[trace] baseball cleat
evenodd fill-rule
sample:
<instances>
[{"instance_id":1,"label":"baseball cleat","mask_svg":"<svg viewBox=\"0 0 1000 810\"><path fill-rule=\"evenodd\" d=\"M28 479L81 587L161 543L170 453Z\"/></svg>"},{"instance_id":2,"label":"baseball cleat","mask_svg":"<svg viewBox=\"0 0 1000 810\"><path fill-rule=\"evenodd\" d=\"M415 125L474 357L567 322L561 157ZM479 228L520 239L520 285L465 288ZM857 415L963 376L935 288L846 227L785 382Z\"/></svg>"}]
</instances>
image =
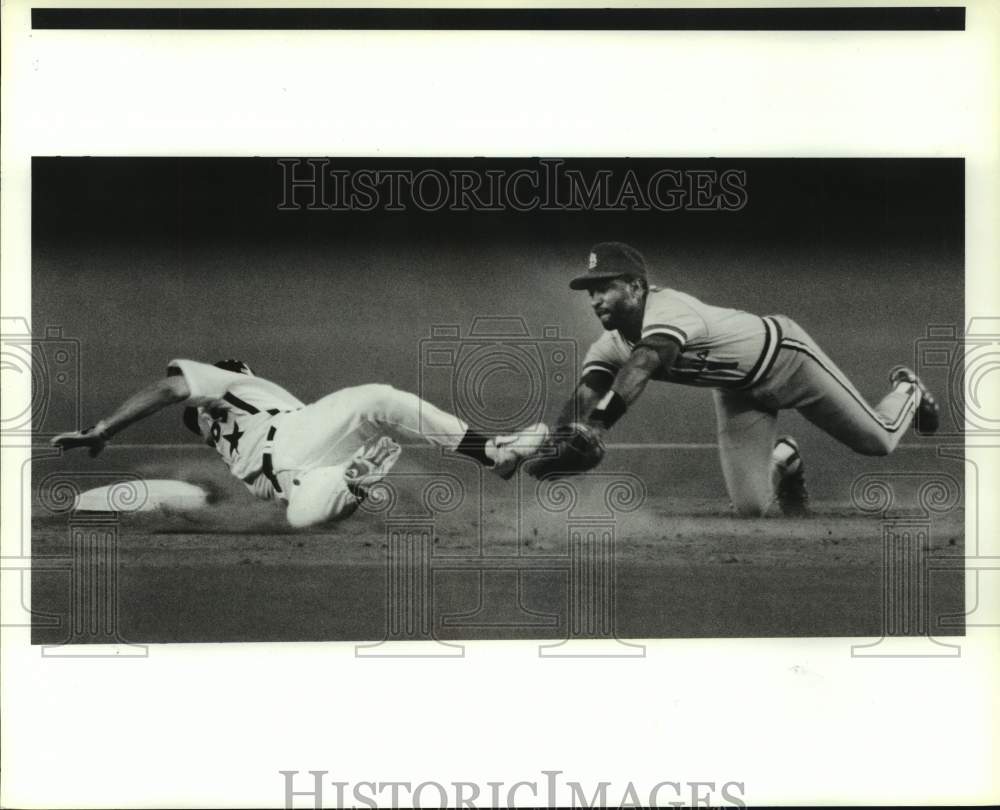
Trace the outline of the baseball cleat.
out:
<instances>
[{"instance_id":1,"label":"baseball cleat","mask_svg":"<svg viewBox=\"0 0 1000 810\"><path fill-rule=\"evenodd\" d=\"M935 399L922 383L913 370L904 366L897 366L890 371L889 379L893 387L903 383L914 384L920 393L920 400L917 407L913 424L915 432L922 435L934 434L939 429L940 415L940 409Z\"/></svg>"},{"instance_id":2,"label":"baseball cleat","mask_svg":"<svg viewBox=\"0 0 1000 810\"><path fill-rule=\"evenodd\" d=\"M360 500L364 500L368 495L368 490L386 476L401 454L401 447L388 436L384 436L361 448L349 462L344 472L344 477L349 491Z\"/></svg>"},{"instance_id":3,"label":"baseball cleat","mask_svg":"<svg viewBox=\"0 0 1000 810\"><path fill-rule=\"evenodd\" d=\"M808 503L809 497L804 478L804 464L796 441L791 436L785 436L776 440L774 454L775 462L781 474L776 493L779 506L784 516L799 517L808 514Z\"/></svg>"},{"instance_id":4,"label":"baseball cleat","mask_svg":"<svg viewBox=\"0 0 1000 810\"><path fill-rule=\"evenodd\" d=\"M513 476L521 462L535 455L546 441L549 435L548 427L543 423L536 423L523 430L511 435L499 436L489 441L486 446L486 455L494 461L492 470L505 481Z\"/></svg>"}]
</instances>

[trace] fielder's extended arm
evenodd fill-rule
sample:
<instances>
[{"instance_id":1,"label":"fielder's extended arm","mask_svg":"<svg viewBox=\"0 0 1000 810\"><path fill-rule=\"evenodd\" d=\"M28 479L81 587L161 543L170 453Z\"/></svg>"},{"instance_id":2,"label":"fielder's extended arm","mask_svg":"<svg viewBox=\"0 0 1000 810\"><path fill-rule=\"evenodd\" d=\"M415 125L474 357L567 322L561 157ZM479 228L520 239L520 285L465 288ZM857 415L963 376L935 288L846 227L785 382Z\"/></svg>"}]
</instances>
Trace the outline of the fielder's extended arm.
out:
<instances>
[{"instance_id":1,"label":"fielder's extended arm","mask_svg":"<svg viewBox=\"0 0 1000 810\"><path fill-rule=\"evenodd\" d=\"M582 421L595 422L607 430L641 394L654 371L659 368L669 368L676 361L680 348L673 339L654 334L635 348L629 359L612 380L607 373L592 371L583 376L573 396L566 403L556 421L556 428Z\"/></svg>"},{"instance_id":2,"label":"fielder's extended arm","mask_svg":"<svg viewBox=\"0 0 1000 810\"><path fill-rule=\"evenodd\" d=\"M607 375L592 372L583 378L572 400L567 403L551 436L529 467L530 474L537 478L558 477L582 473L597 466L605 456L605 434L642 392L650 377L657 369L675 362L680 347L673 339L655 337L636 346L627 362L610 383Z\"/></svg>"},{"instance_id":3,"label":"fielder's extended arm","mask_svg":"<svg viewBox=\"0 0 1000 810\"><path fill-rule=\"evenodd\" d=\"M623 416L628 407L639 397L654 372L660 368L668 368L674 364L680 351L680 347L673 339L660 335L653 335L636 346L625 365L620 369L609 389L599 397L591 410L587 412L586 422L605 431Z\"/></svg>"},{"instance_id":4,"label":"fielder's extended arm","mask_svg":"<svg viewBox=\"0 0 1000 810\"><path fill-rule=\"evenodd\" d=\"M598 371L590 371L582 377L573 395L564 405L555 423L557 428L583 420L596 406L598 402L610 389L613 379L609 374Z\"/></svg>"},{"instance_id":5,"label":"fielder's extended arm","mask_svg":"<svg viewBox=\"0 0 1000 810\"><path fill-rule=\"evenodd\" d=\"M191 394L186 380L181 374L164 378L140 390L123 402L108 418L100 420L95 426L83 430L58 435L51 440L52 445L65 449L80 447L88 447L91 457L96 457L104 448L109 438L130 425L157 412L166 406L186 400Z\"/></svg>"}]
</instances>

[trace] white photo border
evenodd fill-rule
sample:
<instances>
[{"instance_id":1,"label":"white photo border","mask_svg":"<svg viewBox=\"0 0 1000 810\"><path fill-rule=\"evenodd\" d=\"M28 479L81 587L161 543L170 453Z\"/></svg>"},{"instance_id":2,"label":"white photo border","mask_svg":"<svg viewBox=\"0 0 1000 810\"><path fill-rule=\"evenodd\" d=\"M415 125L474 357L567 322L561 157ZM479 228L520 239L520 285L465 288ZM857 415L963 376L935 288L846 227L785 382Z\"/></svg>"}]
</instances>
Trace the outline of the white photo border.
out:
<instances>
[{"instance_id":1,"label":"white photo border","mask_svg":"<svg viewBox=\"0 0 1000 810\"><path fill-rule=\"evenodd\" d=\"M969 628L956 659L852 659L850 639L651 641L644 659L543 660L533 642L469 643L463 659L356 659L353 644L157 645L142 659L48 659L30 645L26 628L3 628L3 805L17 807L284 806L283 770L327 770L330 780L540 781L543 770L562 770L565 778L651 785L664 780L742 781L747 803L996 803L998 635L994 627ZM3 5L2 315L22 319L30 313L30 160L32 155L303 156L963 157L966 162L966 317L1000 317L997 270L1000 265L1000 154L996 100L1000 95L1000 6L988 0L968 0L965 32L643 32L31 31L29 2L9 0ZM3 556L16 556L24 540L14 519L28 503L20 478L27 451L3 448ZM996 546L997 506L984 497L968 515L967 536ZM981 492L996 492L994 451L985 443L977 449ZM23 409L31 390L5 378L3 410ZM675 6L775 5L684 1ZM21 596L5 588L5 615ZM996 385L985 392L997 414ZM915 0L878 5L936 5Z\"/></svg>"}]
</instances>

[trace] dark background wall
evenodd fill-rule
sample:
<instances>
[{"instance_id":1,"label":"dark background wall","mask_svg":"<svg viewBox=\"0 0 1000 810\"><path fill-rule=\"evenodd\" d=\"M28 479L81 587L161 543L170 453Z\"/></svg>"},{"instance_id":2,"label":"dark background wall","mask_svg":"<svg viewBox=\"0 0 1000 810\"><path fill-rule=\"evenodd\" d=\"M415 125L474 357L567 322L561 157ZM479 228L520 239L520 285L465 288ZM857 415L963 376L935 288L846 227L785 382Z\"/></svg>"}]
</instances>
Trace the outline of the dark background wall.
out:
<instances>
[{"instance_id":1,"label":"dark background wall","mask_svg":"<svg viewBox=\"0 0 1000 810\"><path fill-rule=\"evenodd\" d=\"M805 160L567 161L566 166L650 172L663 167L746 171L747 204L738 212L566 212L502 213L281 211L283 172L273 159L151 159L35 158L33 166L33 330L57 325L81 342L83 419L93 422L178 356L209 360L235 356L308 401L345 386L376 380L418 392L447 408L453 404L447 374L421 375L421 344L434 325L453 324L467 330L475 316L520 316L535 336L551 324L577 343L578 359L601 331L583 294L567 290L566 279L584 267L590 243L608 239L628 240L645 253L657 282L695 294L712 304L794 316L872 400L884 393L886 371L896 362L913 362L915 342L932 323L961 325L963 314L963 162L959 160ZM654 384L615 434L618 441L712 441L714 427L708 392ZM365 160L333 161L343 167L538 168L534 161ZM498 413L515 413L522 394L516 368L490 376L482 392ZM162 414L128 435L133 442L188 442L175 414Z\"/></svg>"}]
</instances>

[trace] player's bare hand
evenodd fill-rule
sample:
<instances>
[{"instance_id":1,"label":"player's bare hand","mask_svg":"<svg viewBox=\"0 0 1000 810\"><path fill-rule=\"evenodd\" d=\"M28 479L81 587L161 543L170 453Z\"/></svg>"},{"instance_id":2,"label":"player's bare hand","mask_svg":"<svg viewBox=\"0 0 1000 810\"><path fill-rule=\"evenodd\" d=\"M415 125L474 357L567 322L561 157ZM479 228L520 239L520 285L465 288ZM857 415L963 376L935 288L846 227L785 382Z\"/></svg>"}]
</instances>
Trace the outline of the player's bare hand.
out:
<instances>
[{"instance_id":1,"label":"player's bare hand","mask_svg":"<svg viewBox=\"0 0 1000 810\"><path fill-rule=\"evenodd\" d=\"M93 458L99 455L107 444L107 440L95 426L83 430L60 434L50 441L53 446L66 450L83 447L88 448L90 457Z\"/></svg>"}]
</instances>

